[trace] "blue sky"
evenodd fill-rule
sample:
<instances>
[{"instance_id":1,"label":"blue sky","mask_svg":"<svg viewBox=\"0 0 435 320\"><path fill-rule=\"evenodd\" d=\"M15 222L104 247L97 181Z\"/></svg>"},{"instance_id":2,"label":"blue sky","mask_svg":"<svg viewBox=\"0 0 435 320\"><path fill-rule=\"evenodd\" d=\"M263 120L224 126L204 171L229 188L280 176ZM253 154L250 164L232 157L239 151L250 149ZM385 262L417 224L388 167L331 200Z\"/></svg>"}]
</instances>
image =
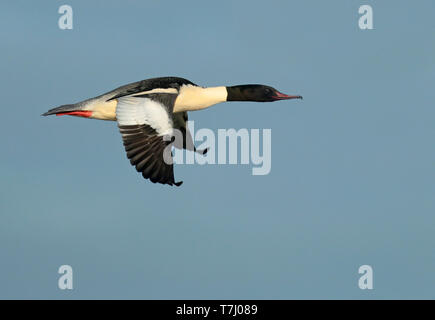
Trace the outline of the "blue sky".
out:
<instances>
[{"instance_id":1,"label":"blue sky","mask_svg":"<svg viewBox=\"0 0 435 320\"><path fill-rule=\"evenodd\" d=\"M2 2L0 13L0 77L3 119L0 134L2 152L0 192L0 298L109 299L303 299L345 299L435 298L435 178L434 119L435 41L434 1L326 1L88 1ZM251 128L272 129L272 170L268 176L252 176L250 165L180 165L175 168L176 179L185 181L181 188L154 185L142 179L128 163L116 123L67 117L40 117L42 113L55 106L80 101L133 81L168 75L181 76L203 86L265 83L283 92L303 95L305 100L260 104L236 102L189 114L196 128ZM374 12L374 31L358 29L358 7L370 3ZM57 286L59 265L70 264L74 272L74 289L62 291ZM374 267L374 290L358 289L358 267L365 264ZM74 30L58 29L58 8L67 3L74 9Z\"/></svg>"}]
</instances>

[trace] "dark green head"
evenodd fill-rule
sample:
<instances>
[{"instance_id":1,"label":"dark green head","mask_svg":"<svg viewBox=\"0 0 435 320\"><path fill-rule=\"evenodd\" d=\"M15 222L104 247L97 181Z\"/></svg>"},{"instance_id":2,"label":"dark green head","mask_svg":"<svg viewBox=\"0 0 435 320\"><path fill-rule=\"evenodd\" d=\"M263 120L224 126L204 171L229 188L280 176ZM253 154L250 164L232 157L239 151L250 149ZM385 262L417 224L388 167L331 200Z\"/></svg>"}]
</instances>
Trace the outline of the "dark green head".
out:
<instances>
[{"instance_id":1,"label":"dark green head","mask_svg":"<svg viewBox=\"0 0 435 320\"><path fill-rule=\"evenodd\" d=\"M297 99L302 99L302 96L296 95L287 95L280 92L272 87L264 85L254 84L250 84L246 85L241 85L226 87L228 92L227 101L243 101L266 102L271 102L280 100Z\"/></svg>"}]
</instances>

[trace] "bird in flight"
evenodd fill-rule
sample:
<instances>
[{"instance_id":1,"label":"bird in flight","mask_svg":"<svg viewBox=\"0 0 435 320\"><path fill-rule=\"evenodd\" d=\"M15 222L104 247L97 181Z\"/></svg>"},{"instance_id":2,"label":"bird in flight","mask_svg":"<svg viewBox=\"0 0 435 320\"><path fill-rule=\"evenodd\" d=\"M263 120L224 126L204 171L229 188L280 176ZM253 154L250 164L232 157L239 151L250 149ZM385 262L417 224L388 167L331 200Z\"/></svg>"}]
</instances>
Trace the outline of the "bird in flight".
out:
<instances>
[{"instance_id":1,"label":"bird in flight","mask_svg":"<svg viewBox=\"0 0 435 320\"><path fill-rule=\"evenodd\" d=\"M130 162L143 177L154 183L158 183L179 186L182 182L175 182L173 170L172 154L165 158L164 150L170 150L172 146L204 154L208 150L197 150L193 144L193 140L186 125L188 118L187 112L204 109L216 104L228 101L241 101L270 102L291 99L303 99L298 95L286 95L269 86L256 84L230 86L204 87L199 86L186 79L175 77L162 77L144 80L125 85L99 96L73 104L62 105L46 112L42 116L55 115L60 116L67 115L102 120L117 121L127 155ZM183 134L181 144L172 138L176 129Z\"/></svg>"}]
</instances>

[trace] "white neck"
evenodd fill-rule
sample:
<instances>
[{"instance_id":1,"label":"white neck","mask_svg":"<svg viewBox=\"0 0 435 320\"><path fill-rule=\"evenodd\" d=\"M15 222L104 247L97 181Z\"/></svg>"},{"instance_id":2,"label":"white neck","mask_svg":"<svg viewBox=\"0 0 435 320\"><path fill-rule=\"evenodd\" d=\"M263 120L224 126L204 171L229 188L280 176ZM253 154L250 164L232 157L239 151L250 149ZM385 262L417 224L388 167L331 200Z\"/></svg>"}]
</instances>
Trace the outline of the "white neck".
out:
<instances>
[{"instance_id":1,"label":"white neck","mask_svg":"<svg viewBox=\"0 0 435 320\"><path fill-rule=\"evenodd\" d=\"M193 111L207 108L213 105L218 103L225 102L227 98L227 90L225 86L214 87L206 88L190 85L183 85L180 89L179 94L175 102L173 112Z\"/></svg>"}]
</instances>

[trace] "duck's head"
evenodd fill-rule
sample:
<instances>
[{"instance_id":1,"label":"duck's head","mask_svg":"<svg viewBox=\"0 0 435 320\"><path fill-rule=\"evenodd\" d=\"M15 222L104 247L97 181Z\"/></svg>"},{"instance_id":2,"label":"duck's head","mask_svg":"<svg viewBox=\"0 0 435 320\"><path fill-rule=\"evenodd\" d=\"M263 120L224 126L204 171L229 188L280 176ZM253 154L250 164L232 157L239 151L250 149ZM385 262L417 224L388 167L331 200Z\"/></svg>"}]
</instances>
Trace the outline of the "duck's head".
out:
<instances>
[{"instance_id":1,"label":"duck's head","mask_svg":"<svg viewBox=\"0 0 435 320\"><path fill-rule=\"evenodd\" d=\"M226 87L228 95L227 97L227 101L243 101L266 102L271 102L280 100L297 99L302 99L302 96L298 95L288 95L280 92L272 87L264 85L254 84L249 84L247 85L241 85Z\"/></svg>"}]
</instances>

